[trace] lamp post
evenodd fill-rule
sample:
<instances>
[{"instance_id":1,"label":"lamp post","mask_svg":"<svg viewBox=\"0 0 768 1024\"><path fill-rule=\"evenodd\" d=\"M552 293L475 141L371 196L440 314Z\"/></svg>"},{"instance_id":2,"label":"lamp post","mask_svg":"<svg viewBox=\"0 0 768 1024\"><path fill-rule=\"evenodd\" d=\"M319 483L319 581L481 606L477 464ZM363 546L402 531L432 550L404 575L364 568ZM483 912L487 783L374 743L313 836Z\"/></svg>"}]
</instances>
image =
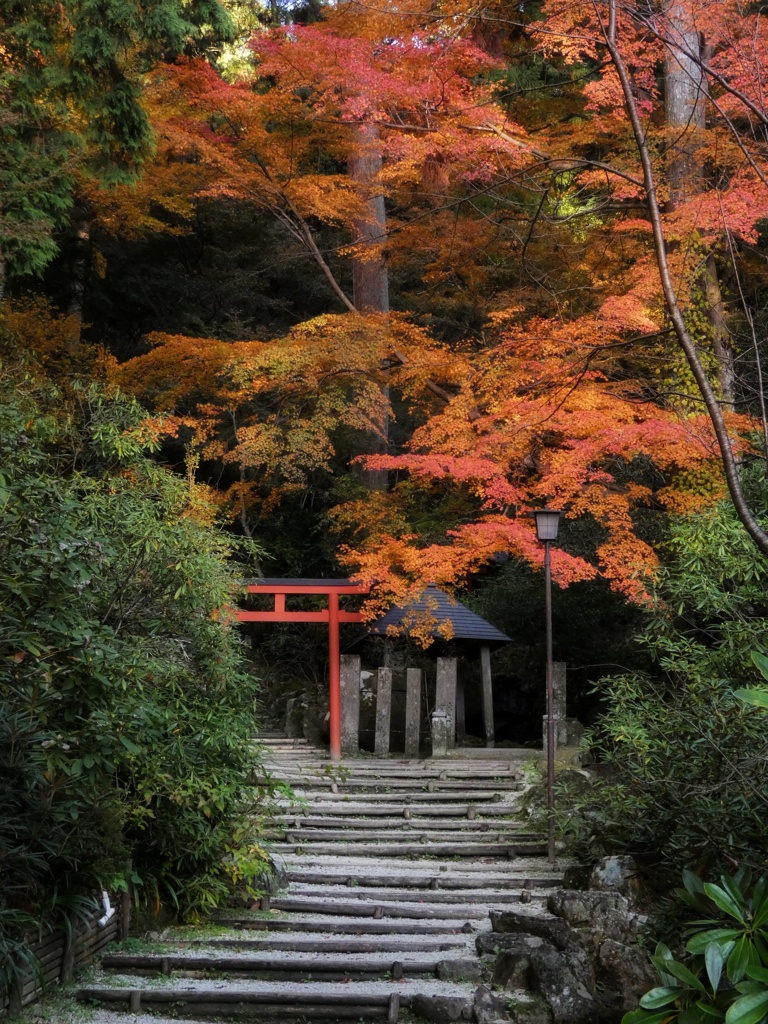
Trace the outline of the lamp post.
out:
<instances>
[{"instance_id":1,"label":"lamp post","mask_svg":"<svg viewBox=\"0 0 768 1024\"><path fill-rule=\"evenodd\" d=\"M551 866L555 863L555 825L554 821L555 805L554 792L555 756L554 683L552 630L551 568L550 561L550 543L557 538L560 514L559 510L541 509L534 512L538 540L544 543L545 553L544 565L545 573L546 661L546 707L547 729L547 759L548 857Z\"/></svg>"}]
</instances>

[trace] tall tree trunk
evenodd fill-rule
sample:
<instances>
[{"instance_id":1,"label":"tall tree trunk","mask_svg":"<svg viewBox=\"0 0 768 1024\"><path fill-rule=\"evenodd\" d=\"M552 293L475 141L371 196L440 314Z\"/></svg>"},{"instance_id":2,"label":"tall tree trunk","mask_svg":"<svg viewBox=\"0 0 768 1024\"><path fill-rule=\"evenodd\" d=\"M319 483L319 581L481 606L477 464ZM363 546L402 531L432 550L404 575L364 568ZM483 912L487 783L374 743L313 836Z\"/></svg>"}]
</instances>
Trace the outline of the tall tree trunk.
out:
<instances>
[{"instance_id":1,"label":"tall tree trunk","mask_svg":"<svg viewBox=\"0 0 768 1024\"><path fill-rule=\"evenodd\" d=\"M88 212L83 204L78 203L75 210L75 216L72 235L73 239L73 252L71 268L69 312L76 316L82 325L84 315L84 305L87 275L90 258L90 242L91 224Z\"/></svg>"},{"instance_id":2,"label":"tall tree trunk","mask_svg":"<svg viewBox=\"0 0 768 1024\"><path fill-rule=\"evenodd\" d=\"M665 115L667 124L678 131L668 163L670 198L667 209L671 211L702 188L702 145L699 133L705 129L706 84L701 66L703 56L701 38L687 5L679 0L671 0L666 10L670 42L677 45L667 45L665 57ZM710 252L700 273L698 284L700 293L706 307L722 400L732 410L735 402L736 379L734 353L715 260Z\"/></svg>"},{"instance_id":3,"label":"tall tree trunk","mask_svg":"<svg viewBox=\"0 0 768 1024\"><path fill-rule=\"evenodd\" d=\"M710 254L702 271L701 282L711 328L714 352L717 365L717 374L724 403L731 409L735 409L736 391L736 378L735 357L730 330L721 291L718 272L714 256Z\"/></svg>"},{"instance_id":4,"label":"tall tree trunk","mask_svg":"<svg viewBox=\"0 0 768 1024\"><path fill-rule=\"evenodd\" d=\"M355 151L348 161L348 175L358 184L365 201L365 215L355 223L357 252L353 259L353 300L355 308L362 313L389 313L389 282L386 258L383 248L386 241L387 231L384 197L377 185L382 166L381 142L378 125L360 124L356 132ZM371 434L370 452L378 454L388 451L389 424L388 420L389 388L382 387L382 410ZM384 470L367 470L363 470L363 480L370 489L383 492L388 489L388 472Z\"/></svg>"},{"instance_id":5,"label":"tall tree trunk","mask_svg":"<svg viewBox=\"0 0 768 1024\"><path fill-rule=\"evenodd\" d=\"M699 188L697 180L701 163L697 153L700 141L696 133L705 127L705 85L700 65L687 54L698 56L700 51L700 38L686 6L678 0L671 0L666 10L669 26L670 40L679 46L667 46L665 56L665 117L668 125L679 129L668 168L670 191L670 206L674 208Z\"/></svg>"},{"instance_id":6,"label":"tall tree trunk","mask_svg":"<svg viewBox=\"0 0 768 1024\"><path fill-rule=\"evenodd\" d=\"M365 216L355 223L356 243L360 250L353 260L353 302L359 312L389 313L389 282L386 260L383 250L387 232L384 197L377 187L377 180L382 169L382 159L379 127L374 124L361 124L356 131L356 151L348 161L348 174L360 187L366 206Z\"/></svg>"}]
</instances>

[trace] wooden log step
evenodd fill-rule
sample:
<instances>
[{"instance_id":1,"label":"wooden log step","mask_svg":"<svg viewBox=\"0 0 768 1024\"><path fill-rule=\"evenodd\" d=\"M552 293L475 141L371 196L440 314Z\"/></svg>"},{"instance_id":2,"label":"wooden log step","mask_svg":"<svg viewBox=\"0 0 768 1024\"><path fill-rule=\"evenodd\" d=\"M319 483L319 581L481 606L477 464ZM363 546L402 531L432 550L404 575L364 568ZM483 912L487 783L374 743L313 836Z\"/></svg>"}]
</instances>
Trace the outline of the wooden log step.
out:
<instances>
[{"instance_id":1,"label":"wooden log step","mask_svg":"<svg viewBox=\"0 0 768 1024\"><path fill-rule=\"evenodd\" d=\"M486 789L474 789L443 790L439 792L430 792L420 788L397 793L385 792L366 792L362 801L358 793L353 794L318 791L314 792L304 789L294 788L295 799L316 802L322 804L327 802L348 803L356 802L371 803L435 803L437 796L442 803L490 802L495 804L509 801L509 797L521 788L521 784L514 783L503 791L497 787Z\"/></svg>"},{"instance_id":2,"label":"wooden log step","mask_svg":"<svg viewBox=\"0 0 768 1024\"><path fill-rule=\"evenodd\" d=\"M513 858L517 856L526 857L544 855L547 851L546 844L526 845L495 843L395 843L391 842L346 844L339 843L302 843L298 844L276 843L271 846L274 851L280 853L348 855L365 855L385 857L505 857Z\"/></svg>"},{"instance_id":3,"label":"wooden log step","mask_svg":"<svg viewBox=\"0 0 768 1024\"><path fill-rule=\"evenodd\" d=\"M217 923L232 928L248 931L308 932L329 934L366 935L456 935L462 932L471 932L475 930L470 920L460 924L461 919L447 920L422 919L418 920L386 919L351 919L347 921L334 921L327 918L323 919L278 918L273 916L267 919L225 917L217 919Z\"/></svg>"},{"instance_id":4,"label":"wooden log step","mask_svg":"<svg viewBox=\"0 0 768 1024\"><path fill-rule=\"evenodd\" d=\"M462 904L473 903L479 906L494 906L501 904L520 902L522 891L529 893L524 901L545 899L549 895L548 891L525 890L518 884L517 890L495 891L491 889L456 890L452 892L426 888L415 890L408 890L406 898L395 888L363 888L358 890L354 887L323 885L314 887L298 888L291 887L288 893L289 897L338 899L340 889L349 897L357 900L374 901L379 900L390 901L394 899L403 898L425 904Z\"/></svg>"},{"instance_id":5,"label":"wooden log step","mask_svg":"<svg viewBox=\"0 0 768 1024\"><path fill-rule=\"evenodd\" d=\"M309 884L365 887L416 888L428 888L433 881L443 890L477 889L489 884L493 889L536 889L562 887L562 876L557 875L537 877L523 874L510 877L500 875L490 878L485 874L463 875L432 871L416 874L380 874L375 875L347 874L342 870L335 874L310 869L292 868L286 872L288 881Z\"/></svg>"},{"instance_id":6,"label":"wooden log step","mask_svg":"<svg viewBox=\"0 0 768 1024\"><path fill-rule=\"evenodd\" d=\"M427 841L435 838L433 831L414 828L410 821L401 821L401 827L397 830L364 829L356 830L350 829L342 832L333 829L299 828L288 827L270 830L264 834L264 838L270 840L283 840L289 843L314 842L367 842L379 840L386 841L398 840L410 842ZM440 842L452 842L504 843L508 845L516 845L520 843L539 843L543 840L540 833L527 832L504 829L488 828L488 830L468 834L458 830L452 832L444 831L439 836Z\"/></svg>"},{"instance_id":7,"label":"wooden log step","mask_svg":"<svg viewBox=\"0 0 768 1024\"><path fill-rule=\"evenodd\" d=\"M446 780L433 779L393 778L342 779L316 778L304 775L286 778L281 775L280 779L296 789L306 790L317 789L324 791L336 787L340 793L362 790L369 792L396 791L433 792L437 793L469 790L498 792L517 791L522 787L520 781L514 778L500 782L496 779Z\"/></svg>"},{"instance_id":8,"label":"wooden log step","mask_svg":"<svg viewBox=\"0 0 768 1024\"><path fill-rule=\"evenodd\" d=\"M430 954L420 959L407 959L402 952L352 957L348 955L299 956L281 956L273 951L270 957L199 955L148 955L114 954L103 959L102 967L132 976L166 975L172 972L175 978L208 972L235 978L260 978L273 981L285 980L290 981L311 979L315 981L372 980L391 977L397 980L403 977L437 977L439 965L449 964L455 968L467 967L467 957Z\"/></svg>"},{"instance_id":9,"label":"wooden log step","mask_svg":"<svg viewBox=\"0 0 768 1024\"><path fill-rule=\"evenodd\" d=\"M386 764L370 767L363 763L357 763L352 765L348 762L342 765L342 771L346 778L370 778L385 779L389 777L401 778L440 779L488 778L505 780L512 776L522 777L522 766L511 762L501 765L463 765L459 763L440 764L428 761L412 762L413 766L399 767Z\"/></svg>"},{"instance_id":10,"label":"wooden log step","mask_svg":"<svg viewBox=\"0 0 768 1024\"><path fill-rule=\"evenodd\" d=\"M373 939L362 936L353 936L342 938L320 936L313 939L301 939L294 936L287 938L271 935L267 938L245 939L241 937L227 938L183 940L174 944L193 948L204 947L253 951L286 951L304 953L372 953L455 952L467 949L467 938L461 935L436 938L404 939L394 936L387 938L379 936Z\"/></svg>"},{"instance_id":11,"label":"wooden log step","mask_svg":"<svg viewBox=\"0 0 768 1024\"><path fill-rule=\"evenodd\" d=\"M345 758L341 763L331 761L328 756L323 757L310 747L303 745L301 749L273 752L267 751L267 767L278 764L287 771L310 769L337 773L378 772L384 774L390 771L404 770L416 775L422 772L463 770L472 771L479 768L500 773L507 771L511 765L513 770L524 771L525 765L532 760L542 759L542 751L535 749L520 751L523 756L514 756L516 752L504 752L503 756L491 757L492 751L484 751L480 759L475 753L468 757L454 756L438 759L407 759L397 755L384 758L367 755L359 758Z\"/></svg>"},{"instance_id":12,"label":"wooden log step","mask_svg":"<svg viewBox=\"0 0 768 1024\"><path fill-rule=\"evenodd\" d=\"M151 987L137 988L90 986L79 989L76 995L77 1001L130 1007L132 1012L166 1008L172 1003L175 1013L183 1014L191 1010L195 1016L207 1015L242 1016L269 1017L277 1009L292 1011L288 1015L305 1017L311 1020L319 1016L332 1017L386 1016L389 1009L391 993L341 992L324 992L310 983L305 992L297 991L294 985L282 992L275 986L261 991L253 988L221 987L208 989L170 988L166 989ZM401 993L401 1005L409 1005L411 994Z\"/></svg>"},{"instance_id":13,"label":"wooden log step","mask_svg":"<svg viewBox=\"0 0 768 1024\"><path fill-rule=\"evenodd\" d=\"M303 813L320 816L329 815L346 815L353 814L361 817L376 816L402 816L407 809L412 818L425 817L466 817L470 808L474 807L476 818L514 815L517 811L517 805L510 803L495 803L485 802L475 806L466 802L449 805L441 804L408 804L401 800L380 804L369 804L364 802L343 800L318 804L308 801L300 803L296 801L281 800L275 801L274 806L285 812L296 814Z\"/></svg>"},{"instance_id":14,"label":"wooden log step","mask_svg":"<svg viewBox=\"0 0 768 1024\"><path fill-rule=\"evenodd\" d=\"M441 919L479 920L488 918L488 911L483 908L464 905L457 907L442 907L434 908L415 903L378 901L368 904L358 900L306 899L296 896L287 896L272 899L272 908L276 910L303 913L349 916L424 919L434 918Z\"/></svg>"},{"instance_id":15,"label":"wooden log step","mask_svg":"<svg viewBox=\"0 0 768 1024\"><path fill-rule=\"evenodd\" d=\"M388 786L399 789L446 786L451 789L494 788L503 790L524 785L524 774L518 771L512 772L452 775L443 773L422 774L418 772L384 773L380 776L376 773L349 775L345 773L337 774L313 771L312 767L289 773L275 765L263 765L255 764L251 773L251 778L267 780L278 778L291 787L309 787L324 783L334 783L340 786L350 785L356 788L377 788Z\"/></svg>"},{"instance_id":16,"label":"wooden log step","mask_svg":"<svg viewBox=\"0 0 768 1024\"><path fill-rule=\"evenodd\" d=\"M374 821L360 817L337 815L290 815L281 827L286 828L309 829L314 828L341 830L378 829L411 830L424 829L428 823L420 815L414 814L407 819L402 816L390 817L379 817ZM455 816L445 820L430 818L428 824L430 832L458 832L465 834L480 832L502 831L517 835L525 833L527 825L513 818L496 817L488 820L478 818L470 819ZM541 838L541 832L534 837Z\"/></svg>"},{"instance_id":17,"label":"wooden log step","mask_svg":"<svg viewBox=\"0 0 768 1024\"><path fill-rule=\"evenodd\" d=\"M390 875L417 872L427 873L430 877L434 874L455 874L465 876L501 876L518 880L531 873L547 875L546 864L540 856L515 859L504 858L467 860L454 858L427 859L416 857L407 862L401 857L374 856L360 853L359 845L349 847L349 854L342 860L335 854L316 854L312 857L307 856L308 847L297 853L275 854L284 870L312 869L342 874L346 877L361 875ZM552 871L551 878L561 877L557 871ZM479 885L486 885L487 881L480 881Z\"/></svg>"},{"instance_id":18,"label":"wooden log step","mask_svg":"<svg viewBox=\"0 0 768 1024\"><path fill-rule=\"evenodd\" d=\"M289 748L296 747L302 747L311 749L306 738L300 737L289 737L284 734L281 735L277 732L265 731L267 732L258 733L253 737L255 741L266 746L274 746L279 747L284 746Z\"/></svg>"}]
</instances>

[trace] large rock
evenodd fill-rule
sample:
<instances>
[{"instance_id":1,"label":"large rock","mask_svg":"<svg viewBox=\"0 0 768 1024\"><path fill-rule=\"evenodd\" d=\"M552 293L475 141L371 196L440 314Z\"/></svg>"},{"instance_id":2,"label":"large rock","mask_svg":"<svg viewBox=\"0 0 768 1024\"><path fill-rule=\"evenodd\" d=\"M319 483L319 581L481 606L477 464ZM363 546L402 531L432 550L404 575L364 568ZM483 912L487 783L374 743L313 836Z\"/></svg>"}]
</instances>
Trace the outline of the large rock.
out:
<instances>
[{"instance_id":1,"label":"large rock","mask_svg":"<svg viewBox=\"0 0 768 1024\"><path fill-rule=\"evenodd\" d=\"M299 738L303 736L303 723L305 708L301 699L297 697L291 697L286 704L284 730L288 738Z\"/></svg>"},{"instance_id":2,"label":"large rock","mask_svg":"<svg viewBox=\"0 0 768 1024\"><path fill-rule=\"evenodd\" d=\"M517 1024L615 1024L626 1010L636 1007L641 995L654 984L647 955L638 942L647 924L647 918L637 912L629 896L633 890L628 880L632 864L617 865L605 862L599 879L604 888L584 890L559 890L551 894L545 907L525 905L491 912L492 932L478 936L476 943L479 954L497 953L492 983L509 1000L512 1019Z\"/></svg>"},{"instance_id":3,"label":"large rock","mask_svg":"<svg viewBox=\"0 0 768 1024\"><path fill-rule=\"evenodd\" d=\"M552 1014L548 1006L541 997L518 993L507 1002L507 1009L513 1024L553 1024Z\"/></svg>"},{"instance_id":4,"label":"large rock","mask_svg":"<svg viewBox=\"0 0 768 1024\"><path fill-rule=\"evenodd\" d=\"M628 899L616 892L558 890L548 898L547 909L577 934L578 940L595 956L601 944L607 937L619 943L635 941L646 923L646 918L636 913Z\"/></svg>"},{"instance_id":5,"label":"large rock","mask_svg":"<svg viewBox=\"0 0 768 1024\"><path fill-rule=\"evenodd\" d=\"M597 976L602 1001L607 1007L614 1008L618 1011L626 1011L636 1008L642 995L658 983L647 952L639 945L627 945L606 938L599 948L597 968Z\"/></svg>"},{"instance_id":6,"label":"large rock","mask_svg":"<svg viewBox=\"0 0 768 1024\"><path fill-rule=\"evenodd\" d=\"M473 1016L473 1003L461 997L444 996L438 995L432 996L417 994L412 998L411 1007L415 1015L433 1024L453 1024L458 1021L470 1021Z\"/></svg>"},{"instance_id":7,"label":"large rock","mask_svg":"<svg viewBox=\"0 0 768 1024\"><path fill-rule=\"evenodd\" d=\"M503 934L492 932L481 932L476 939L476 946L478 954L482 956L498 954L507 951L527 950L535 945L540 945L544 939L526 934L510 933Z\"/></svg>"},{"instance_id":8,"label":"large rock","mask_svg":"<svg viewBox=\"0 0 768 1024\"><path fill-rule=\"evenodd\" d=\"M583 890L589 887L591 872L589 866L581 864L573 864L567 866L563 873L563 888L570 889Z\"/></svg>"},{"instance_id":9,"label":"large rock","mask_svg":"<svg viewBox=\"0 0 768 1024\"><path fill-rule=\"evenodd\" d=\"M506 1019L506 1004L504 1000L493 995L488 987L481 984L475 991L473 1001L474 1024L493 1024L500 1019Z\"/></svg>"},{"instance_id":10,"label":"large rock","mask_svg":"<svg viewBox=\"0 0 768 1024\"><path fill-rule=\"evenodd\" d=\"M530 974L533 991L541 995L550 1008L554 1024L594 1024L598 1010L593 994L593 982L590 959L582 948L574 945L563 951L556 949L547 943L532 953L530 959Z\"/></svg>"},{"instance_id":11,"label":"large rock","mask_svg":"<svg viewBox=\"0 0 768 1024\"><path fill-rule=\"evenodd\" d=\"M482 968L475 960L465 959L447 959L436 963L436 974L439 980L458 982L479 982L482 977Z\"/></svg>"},{"instance_id":12,"label":"large rock","mask_svg":"<svg viewBox=\"0 0 768 1024\"><path fill-rule=\"evenodd\" d=\"M529 976L531 961L531 954L545 945L551 945L542 938L528 935L508 935L499 937L506 939L505 947L498 957L491 982L494 988L512 991L526 991L529 987Z\"/></svg>"},{"instance_id":13,"label":"large rock","mask_svg":"<svg viewBox=\"0 0 768 1024\"><path fill-rule=\"evenodd\" d=\"M632 856L610 856L602 859L594 868L590 877L590 888L599 891L618 893L634 901L639 896L639 883L637 873L637 864Z\"/></svg>"},{"instance_id":14,"label":"large rock","mask_svg":"<svg viewBox=\"0 0 768 1024\"><path fill-rule=\"evenodd\" d=\"M568 923L552 913L535 906L522 906L522 907L500 911L491 910L490 915L493 933L507 933L526 934L541 937L563 950L569 941L570 931Z\"/></svg>"},{"instance_id":15,"label":"large rock","mask_svg":"<svg viewBox=\"0 0 768 1024\"><path fill-rule=\"evenodd\" d=\"M304 706L302 721L302 731L309 744L320 747L326 744L329 736L329 714L325 706L314 704L308 704Z\"/></svg>"}]
</instances>

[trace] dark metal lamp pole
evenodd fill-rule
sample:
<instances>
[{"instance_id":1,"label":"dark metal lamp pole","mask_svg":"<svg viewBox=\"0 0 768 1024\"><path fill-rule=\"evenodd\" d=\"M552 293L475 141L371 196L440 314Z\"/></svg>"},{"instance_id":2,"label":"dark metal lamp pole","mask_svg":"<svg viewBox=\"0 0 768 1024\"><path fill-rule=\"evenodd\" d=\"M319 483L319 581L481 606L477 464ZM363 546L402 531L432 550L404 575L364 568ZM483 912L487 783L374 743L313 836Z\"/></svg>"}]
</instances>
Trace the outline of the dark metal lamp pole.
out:
<instances>
[{"instance_id":1,"label":"dark metal lamp pole","mask_svg":"<svg viewBox=\"0 0 768 1024\"><path fill-rule=\"evenodd\" d=\"M547 757L548 859L551 866L555 863L555 803L554 792L555 756L554 684L552 627L551 567L550 560L550 543L557 538L560 514L559 510L543 509L534 512L538 540L544 543L545 553L544 565L545 573L546 645L546 705L547 727Z\"/></svg>"}]
</instances>

